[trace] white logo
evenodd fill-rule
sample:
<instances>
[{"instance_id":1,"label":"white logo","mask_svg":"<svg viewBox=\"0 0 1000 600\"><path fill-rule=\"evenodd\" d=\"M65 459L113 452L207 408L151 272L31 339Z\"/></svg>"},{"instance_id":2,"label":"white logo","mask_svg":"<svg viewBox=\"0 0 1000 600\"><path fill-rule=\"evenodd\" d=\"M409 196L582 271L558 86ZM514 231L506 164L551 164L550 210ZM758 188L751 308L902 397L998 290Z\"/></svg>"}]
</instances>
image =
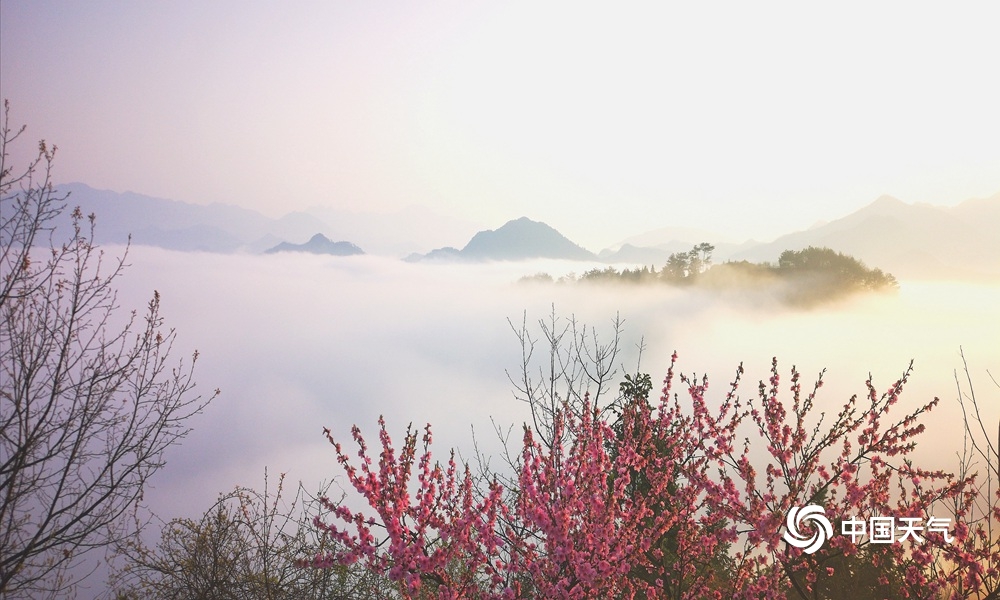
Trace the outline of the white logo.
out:
<instances>
[{"instance_id":1,"label":"white logo","mask_svg":"<svg viewBox=\"0 0 1000 600\"><path fill-rule=\"evenodd\" d=\"M786 518L786 530L783 537L786 542L795 547L803 549L805 553L811 554L820 549L827 539L833 537L833 530L831 522L826 518L824 509L817 505L808 505L804 507L792 507ZM815 531L811 537L806 537L800 532L799 527L804 522L812 522Z\"/></svg>"}]
</instances>

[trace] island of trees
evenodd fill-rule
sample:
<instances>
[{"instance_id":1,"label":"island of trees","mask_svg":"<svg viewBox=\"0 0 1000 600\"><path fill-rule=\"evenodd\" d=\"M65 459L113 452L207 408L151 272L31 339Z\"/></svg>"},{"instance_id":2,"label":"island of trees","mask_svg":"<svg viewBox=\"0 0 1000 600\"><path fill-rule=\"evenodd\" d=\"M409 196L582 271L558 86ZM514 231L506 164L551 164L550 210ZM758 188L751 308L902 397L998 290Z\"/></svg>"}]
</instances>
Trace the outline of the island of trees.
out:
<instances>
[{"instance_id":1,"label":"island of trees","mask_svg":"<svg viewBox=\"0 0 1000 600\"><path fill-rule=\"evenodd\" d=\"M617 269L613 266L588 270L578 277L572 274L554 280L549 274L543 273L525 277L520 281L649 284L665 284L675 286L685 286L717 291L736 290L774 290L782 300L795 305L810 305L832 300L859 292L880 292L898 290L898 282L894 276L877 268L869 268L860 260L825 247L811 247L801 250L785 250L776 263L755 263L744 260L712 264L712 254L715 248L710 243L699 243L687 252L673 253L659 271L653 266Z\"/></svg>"}]
</instances>

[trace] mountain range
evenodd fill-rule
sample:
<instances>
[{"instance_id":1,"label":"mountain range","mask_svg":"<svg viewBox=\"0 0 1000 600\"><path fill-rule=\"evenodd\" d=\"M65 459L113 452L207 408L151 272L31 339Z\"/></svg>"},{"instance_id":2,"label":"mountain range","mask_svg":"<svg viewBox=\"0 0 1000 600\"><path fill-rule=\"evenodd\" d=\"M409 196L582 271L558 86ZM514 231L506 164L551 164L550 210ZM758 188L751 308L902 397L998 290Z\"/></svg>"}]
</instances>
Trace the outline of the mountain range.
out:
<instances>
[{"instance_id":1,"label":"mountain range","mask_svg":"<svg viewBox=\"0 0 1000 600\"><path fill-rule=\"evenodd\" d=\"M131 235L131 243L188 251L229 252L244 251L259 253L287 239L307 239L326 225L314 216L299 212L290 213L278 219L271 219L255 211L235 206L222 204L199 205L148 196L131 192L119 193L106 190L98 190L81 183L73 183L58 186L55 193L68 196L68 205L81 207L83 214L96 214L96 242L120 244L127 242ZM68 225L70 211L64 211L62 218Z\"/></svg>"},{"instance_id":2,"label":"mountain range","mask_svg":"<svg viewBox=\"0 0 1000 600\"><path fill-rule=\"evenodd\" d=\"M347 256L364 254L364 251L357 246L350 242L342 241L334 242L322 234L316 233L310 240L303 244L295 244L283 242L265 251L265 254L271 254L285 252L304 252L314 254L320 254L340 256Z\"/></svg>"},{"instance_id":3,"label":"mountain range","mask_svg":"<svg viewBox=\"0 0 1000 600\"><path fill-rule=\"evenodd\" d=\"M58 185L55 193L69 196L68 205L80 206L83 214L97 214L96 241L105 244L123 244L131 238L131 243L188 251L261 253L283 242L304 242L319 232L329 239L347 240L370 253L401 256L430 249L442 239L467 239L482 227L474 223L440 215L421 207L410 207L394 213L366 214L321 207L290 213L275 219L249 209L219 203L201 205L154 197L136 193L93 189L82 182ZM68 210L63 216L61 226L69 225Z\"/></svg>"},{"instance_id":4,"label":"mountain range","mask_svg":"<svg viewBox=\"0 0 1000 600\"><path fill-rule=\"evenodd\" d=\"M908 204L889 196L882 196L869 205L840 219L806 230L785 235L769 243L759 244L732 254L733 260L775 261L783 250L800 250L810 246L824 246L858 258L869 264L903 277L959 277L1000 276L1000 192L989 198L969 200L953 207L943 207L924 204Z\"/></svg>"},{"instance_id":5,"label":"mountain range","mask_svg":"<svg viewBox=\"0 0 1000 600\"><path fill-rule=\"evenodd\" d=\"M750 240L738 245L714 238L710 232L670 226L628 238L616 247L594 254L569 240L550 225L520 217L492 231L418 207L386 215L353 213L322 207L271 218L249 209L223 204L197 205L128 192L122 193L94 189L80 183L57 186L58 193L71 193L69 203L97 216L97 243L132 243L181 250L257 253L292 250L312 252L406 256L408 261L470 261L550 258L605 263L662 266L671 253L689 251L693 245L706 241L715 245L714 262L729 260L776 261L781 252L814 246L832 248L902 277L1000 277L1000 192L988 198L968 200L953 207L908 204L886 195L845 217L763 243ZM446 246L431 250L434 239L468 239L462 249ZM68 222L68 211L61 217Z\"/></svg>"}]
</instances>

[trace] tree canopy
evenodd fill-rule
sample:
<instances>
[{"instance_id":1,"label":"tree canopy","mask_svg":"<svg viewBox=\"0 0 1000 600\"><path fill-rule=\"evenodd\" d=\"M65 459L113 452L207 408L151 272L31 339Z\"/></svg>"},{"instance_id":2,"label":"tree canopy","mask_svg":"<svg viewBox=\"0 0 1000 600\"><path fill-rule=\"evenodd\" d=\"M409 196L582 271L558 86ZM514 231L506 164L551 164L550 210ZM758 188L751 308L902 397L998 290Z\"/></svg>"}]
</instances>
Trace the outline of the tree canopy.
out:
<instances>
[{"instance_id":1,"label":"tree canopy","mask_svg":"<svg viewBox=\"0 0 1000 600\"><path fill-rule=\"evenodd\" d=\"M861 292L886 292L898 289L898 283L894 276L877 268L869 268L860 260L828 248L809 247L802 250L786 250L781 254L777 263L738 261L713 264L712 255L715 249L710 243L700 243L687 252L673 253L659 271L653 265L618 269L613 266L590 269L578 277L568 276L560 278L557 283L580 282L588 283L659 284L716 291L772 290L787 304L803 306L819 304ZM520 280L524 282L554 282L553 278L544 272Z\"/></svg>"}]
</instances>

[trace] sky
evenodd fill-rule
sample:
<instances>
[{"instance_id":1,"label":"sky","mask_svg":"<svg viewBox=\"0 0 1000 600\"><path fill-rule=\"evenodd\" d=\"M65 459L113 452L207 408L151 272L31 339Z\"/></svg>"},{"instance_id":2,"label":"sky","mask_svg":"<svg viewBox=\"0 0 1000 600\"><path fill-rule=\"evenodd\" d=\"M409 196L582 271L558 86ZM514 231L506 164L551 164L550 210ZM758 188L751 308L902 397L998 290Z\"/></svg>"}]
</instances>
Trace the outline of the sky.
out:
<instances>
[{"instance_id":1,"label":"sky","mask_svg":"<svg viewBox=\"0 0 1000 600\"><path fill-rule=\"evenodd\" d=\"M651 229L678 225L715 231L736 241L765 240L848 214L887 193L905 201L948 205L1000 192L1000 90L995 26L1000 14L997 3L837 3L820 7L788 3L395 2L72 2L0 0L0 94L11 102L11 125L28 124L28 137L58 144L56 180L198 203L226 202L277 216L319 204L352 211L393 212L414 204L493 228L520 215L547 222L581 245L597 250Z\"/></svg>"}]
</instances>

